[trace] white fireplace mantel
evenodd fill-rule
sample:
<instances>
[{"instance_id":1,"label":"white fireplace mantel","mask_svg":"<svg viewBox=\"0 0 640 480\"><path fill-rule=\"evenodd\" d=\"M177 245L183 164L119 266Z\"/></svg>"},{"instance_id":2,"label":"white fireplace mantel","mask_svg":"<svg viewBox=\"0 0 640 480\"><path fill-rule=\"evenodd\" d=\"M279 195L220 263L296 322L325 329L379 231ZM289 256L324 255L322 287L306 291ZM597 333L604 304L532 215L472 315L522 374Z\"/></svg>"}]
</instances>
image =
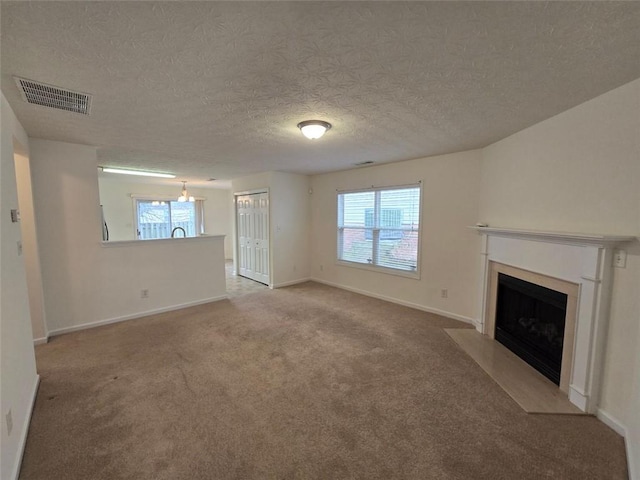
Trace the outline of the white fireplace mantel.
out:
<instances>
[{"instance_id":1,"label":"white fireplace mantel","mask_svg":"<svg viewBox=\"0 0 640 480\"><path fill-rule=\"evenodd\" d=\"M614 247L620 244L639 240L637 236L621 235L592 234L561 232L531 230L489 227L472 226L471 228L484 235L493 236L498 236L521 239L574 245L608 247Z\"/></svg>"},{"instance_id":2,"label":"white fireplace mantel","mask_svg":"<svg viewBox=\"0 0 640 480\"><path fill-rule=\"evenodd\" d=\"M583 411L595 414L598 405L604 349L612 285L612 266L614 249L625 243L637 241L639 237L628 235L583 234L475 226L470 228L482 235L481 256L481 289L479 301L480 320L475 327L483 334L487 334L489 295L489 274L491 261L576 284L579 290L571 371L568 396L570 401Z\"/></svg>"}]
</instances>

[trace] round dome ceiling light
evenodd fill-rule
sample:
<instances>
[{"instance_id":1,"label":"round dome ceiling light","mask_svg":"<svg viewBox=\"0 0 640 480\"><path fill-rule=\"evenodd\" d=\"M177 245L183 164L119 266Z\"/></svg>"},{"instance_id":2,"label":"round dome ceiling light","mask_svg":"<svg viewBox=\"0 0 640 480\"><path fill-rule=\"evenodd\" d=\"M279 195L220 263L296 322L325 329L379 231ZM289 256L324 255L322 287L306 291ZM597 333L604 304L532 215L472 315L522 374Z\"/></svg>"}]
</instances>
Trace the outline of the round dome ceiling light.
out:
<instances>
[{"instance_id":1,"label":"round dome ceiling light","mask_svg":"<svg viewBox=\"0 0 640 480\"><path fill-rule=\"evenodd\" d=\"M327 122L318 120L309 120L301 122L297 125L305 137L309 139L317 139L321 137L331 128L331 124Z\"/></svg>"}]
</instances>

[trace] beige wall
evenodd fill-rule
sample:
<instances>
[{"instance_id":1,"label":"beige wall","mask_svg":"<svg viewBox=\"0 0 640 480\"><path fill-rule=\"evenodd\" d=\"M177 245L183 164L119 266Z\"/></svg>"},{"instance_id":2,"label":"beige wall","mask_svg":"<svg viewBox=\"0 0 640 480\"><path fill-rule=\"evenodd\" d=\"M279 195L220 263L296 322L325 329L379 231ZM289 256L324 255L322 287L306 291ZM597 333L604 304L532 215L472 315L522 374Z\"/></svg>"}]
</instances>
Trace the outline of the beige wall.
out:
<instances>
[{"instance_id":1,"label":"beige wall","mask_svg":"<svg viewBox=\"0 0 640 480\"><path fill-rule=\"evenodd\" d=\"M354 290L470 321L475 318L479 237L467 227L477 222L477 205L481 160L480 151L472 151L313 176L312 180L311 275L315 279ZM336 206L337 190L356 189L378 186L410 184L423 181L422 202L421 250L420 254L421 276L419 280L335 264L337 256ZM448 289L448 298L441 298L441 289Z\"/></svg>"},{"instance_id":2,"label":"beige wall","mask_svg":"<svg viewBox=\"0 0 640 480\"><path fill-rule=\"evenodd\" d=\"M123 178L99 178L100 202L104 208L104 215L109 227L110 240L134 240L134 204L131 197L132 194L167 196L177 198L183 186L178 182L174 185L145 183L130 181ZM204 198L205 228L205 233L209 235L225 235L225 258L233 258L231 231L230 206L232 199L230 190L210 188L192 188L187 185L189 194L198 197Z\"/></svg>"},{"instance_id":3,"label":"beige wall","mask_svg":"<svg viewBox=\"0 0 640 480\"><path fill-rule=\"evenodd\" d=\"M489 146L483 150L482 189L480 200L480 220L494 226L547 230L640 235L640 83L639 79ZM636 473L640 477L640 430L637 419L640 411L639 377L640 349L640 244L625 246L628 254L626 269L614 269L614 281L601 401L602 411L628 429L630 446Z\"/></svg>"},{"instance_id":4,"label":"beige wall","mask_svg":"<svg viewBox=\"0 0 640 480\"><path fill-rule=\"evenodd\" d=\"M635 354L635 363L629 367L630 372L628 374L631 379L631 388L632 392L630 402L632 413L627 428L628 435L626 439L627 449L630 454L630 469L635 476L629 476L634 479L640 478L640 435L637 433L640 432L640 416L638 412L640 409L640 354ZM640 344L640 329L638 329L633 347L637 351ZM640 285L640 281L636 281L636 285Z\"/></svg>"},{"instance_id":5,"label":"beige wall","mask_svg":"<svg viewBox=\"0 0 640 480\"><path fill-rule=\"evenodd\" d=\"M30 139L34 202L39 238L47 326L51 334L64 332L82 326L142 315L160 310L209 301L226 295L223 239L218 237L205 237L182 240L135 241L119 245L111 241L107 247L102 245L101 233L96 152L94 147L36 139ZM149 298L140 298L142 289L149 289Z\"/></svg>"},{"instance_id":6,"label":"beige wall","mask_svg":"<svg viewBox=\"0 0 640 480\"><path fill-rule=\"evenodd\" d=\"M638 233L639 218L638 203L640 198L638 148L640 114L638 110L640 80L631 83L529 128L483 149L481 219L491 225L569 231L619 233Z\"/></svg>"},{"instance_id":7,"label":"beige wall","mask_svg":"<svg viewBox=\"0 0 640 480\"><path fill-rule=\"evenodd\" d=\"M20 223L21 227L24 259L26 271L29 303L32 328L34 341L41 343L46 342L47 336L45 317L41 270L33 201L30 162L26 155L14 154L18 195L21 219Z\"/></svg>"},{"instance_id":8,"label":"beige wall","mask_svg":"<svg viewBox=\"0 0 640 480\"><path fill-rule=\"evenodd\" d=\"M35 396L38 378L36 372L24 258L18 254L17 242L22 240L20 224L11 222L9 211L18 208L18 201L14 154L14 141L19 153L28 154L29 142L26 134L3 95L1 96L0 186L0 285L0 363L1 367L0 380L0 478L5 479L17 478L22 450L26 438L30 417L32 402ZM9 434L5 417L10 410L14 426Z\"/></svg>"},{"instance_id":9,"label":"beige wall","mask_svg":"<svg viewBox=\"0 0 640 480\"><path fill-rule=\"evenodd\" d=\"M272 230L273 234L273 260L274 286L279 287L310 278L310 244L309 240L310 224L310 178L305 175L300 175L277 172L273 172L271 179L271 212L273 216Z\"/></svg>"}]
</instances>

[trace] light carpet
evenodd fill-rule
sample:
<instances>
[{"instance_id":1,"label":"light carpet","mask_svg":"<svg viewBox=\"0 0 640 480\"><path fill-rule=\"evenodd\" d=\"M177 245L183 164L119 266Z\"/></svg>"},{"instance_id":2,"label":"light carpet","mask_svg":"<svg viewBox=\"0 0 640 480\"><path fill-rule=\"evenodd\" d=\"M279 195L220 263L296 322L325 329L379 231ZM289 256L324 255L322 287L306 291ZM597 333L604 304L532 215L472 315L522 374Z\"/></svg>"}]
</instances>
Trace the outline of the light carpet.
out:
<instances>
[{"instance_id":1,"label":"light carpet","mask_svg":"<svg viewBox=\"0 0 640 480\"><path fill-rule=\"evenodd\" d=\"M190 479L626 479L627 475L623 439L595 418L587 416L527 415L448 337L442 328L469 327L460 322L310 282L296 286L249 294L242 297L64 335L36 348L41 381L20 476L21 480L50 479Z\"/></svg>"}]
</instances>

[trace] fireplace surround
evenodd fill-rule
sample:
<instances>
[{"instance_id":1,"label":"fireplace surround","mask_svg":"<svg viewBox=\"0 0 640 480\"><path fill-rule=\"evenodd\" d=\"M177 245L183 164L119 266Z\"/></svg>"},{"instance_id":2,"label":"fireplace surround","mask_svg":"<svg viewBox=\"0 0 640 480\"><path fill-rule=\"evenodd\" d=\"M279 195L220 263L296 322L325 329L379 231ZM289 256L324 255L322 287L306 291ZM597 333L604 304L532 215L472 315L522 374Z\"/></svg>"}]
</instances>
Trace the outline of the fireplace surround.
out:
<instances>
[{"instance_id":1,"label":"fireplace surround","mask_svg":"<svg viewBox=\"0 0 640 480\"><path fill-rule=\"evenodd\" d=\"M488 269L488 281L486 323L481 331L495 340L496 324L498 305L497 305L500 275L507 275L518 280L527 282L562 294L566 296L563 339L558 386L568 397L570 390L570 378L573 367L573 358L577 309L579 292L579 284L545 275L511 265L504 264L493 260L489 260Z\"/></svg>"},{"instance_id":2,"label":"fireplace surround","mask_svg":"<svg viewBox=\"0 0 640 480\"><path fill-rule=\"evenodd\" d=\"M476 326L478 331L495 339L496 306L499 273L565 294L567 299L559 388L581 410L587 413L595 413L598 405L604 348L612 284L612 263L614 248L621 243L634 241L636 237L616 235L592 235L485 227L472 227L481 234L481 292L478 300L481 317Z\"/></svg>"}]
</instances>

